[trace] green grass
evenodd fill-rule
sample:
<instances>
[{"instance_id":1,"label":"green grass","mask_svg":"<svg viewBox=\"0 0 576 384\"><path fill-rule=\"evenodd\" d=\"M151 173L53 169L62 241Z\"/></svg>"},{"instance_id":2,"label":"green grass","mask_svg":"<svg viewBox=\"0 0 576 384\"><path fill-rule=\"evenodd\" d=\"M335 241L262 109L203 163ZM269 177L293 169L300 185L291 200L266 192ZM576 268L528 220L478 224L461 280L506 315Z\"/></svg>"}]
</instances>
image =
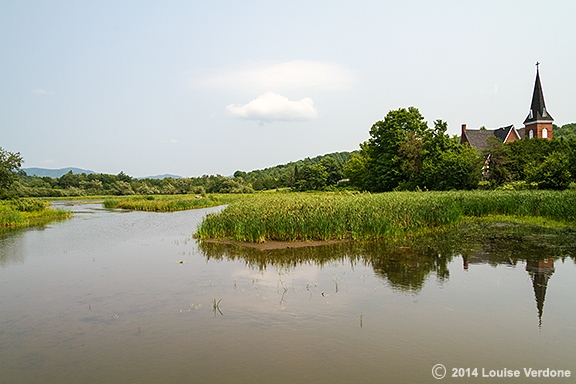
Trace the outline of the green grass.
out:
<instances>
[{"instance_id":1,"label":"green grass","mask_svg":"<svg viewBox=\"0 0 576 384\"><path fill-rule=\"evenodd\" d=\"M66 219L72 216L71 212L61 209L49 209L50 203L40 199L31 199L25 198L23 199L0 200L0 230L5 230L23 228L34 226L43 225L53 221Z\"/></svg>"},{"instance_id":2,"label":"green grass","mask_svg":"<svg viewBox=\"0 0 576 384\"><path fill-rule=\"evenodd\" d=\"M573 225L576 220L576 191L455 191L451 192L396 192L377 194L308 194L302 193L261 195L234 202L221 212L207 215L198 227L196 236L201 239L227 239L257 243L268 241L327 240L373 240L412 230L455 225L467 217L480 217L498 215L528 218L539 217Z\"/></svg>"},{"instance_id":3,"label":"green grass","mask_svg":"<svg viewBox=\"0 0 576 384\"><path fill-rule=\"evenodd\" d=\"M144 211L163 212L170 212L184 210L210 207L229 203L239 199L246 199L247 195L227 194L210 194L205 196L195 195L158 195L119 197L109 197L104 200L103 205L106 208L112 208Z\"/></svg>"}]
</instances>

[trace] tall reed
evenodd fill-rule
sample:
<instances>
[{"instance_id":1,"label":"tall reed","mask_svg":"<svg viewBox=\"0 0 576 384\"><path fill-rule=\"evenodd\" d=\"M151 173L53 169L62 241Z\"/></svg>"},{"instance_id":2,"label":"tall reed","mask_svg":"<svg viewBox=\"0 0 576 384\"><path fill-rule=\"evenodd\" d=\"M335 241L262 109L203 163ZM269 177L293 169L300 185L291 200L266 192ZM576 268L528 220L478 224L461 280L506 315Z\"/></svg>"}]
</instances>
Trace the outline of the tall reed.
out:
<instances>
[{"instance_id":1,"label":"tall reed","mask_svg":"<svg viewBox=\"0 0 576 384\"><path fill-rule=\"evenodd\" d=\"M17 199L0 201L0 230L12 229L28 227L38 225L42 225L52 221L66 219L72 216L71 212L63 209L49 209L50 203L46 201L38 199L27 199Z\"/></svg>"},{"instance_id":2,"label":"tall reed","mask_svg":"<svg viewBox=\"0 0 576 384\"><path fill-rule=\"evenodd\" d=\"M237 199L245 198L244 195L237 195L211 194L206 196L194 195L181 195L139 196L118 197L108 198L104 200L103 205L106 208L113 208L135 210L142 211L165 212L169 212L209 207L226 204Z\"/></svg>"},{"instance_id":3,"label":"tall reed","mask_svg":"<svg viewBox=\"0 0 576 384\"><path fill-rule=\"evenodd\" d=\"M258 243L273 240L283 241L345 239L377 239L393 234L418 228L454 225L467 216L504 215L521 215L542 216L559 220L576 221L576 191L559 192L547 191L455 191L451 192L396 192L377 194L296 194L260 195L256 197L235 202L219 213L207 215L198 226L196 236L202 239L219 238Z\"/></svg>"}]
</instances>

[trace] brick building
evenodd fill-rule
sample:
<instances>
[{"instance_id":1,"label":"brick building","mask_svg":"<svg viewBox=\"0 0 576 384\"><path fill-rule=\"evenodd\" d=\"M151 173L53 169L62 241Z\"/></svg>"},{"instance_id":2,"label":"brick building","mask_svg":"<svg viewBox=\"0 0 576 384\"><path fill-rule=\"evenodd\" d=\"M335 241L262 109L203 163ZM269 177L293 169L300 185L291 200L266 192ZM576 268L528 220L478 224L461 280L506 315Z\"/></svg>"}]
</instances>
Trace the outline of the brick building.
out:
<instances>
[{"instance_id":1,"label":"brick building","mask_svg":"<svg viewBox=\"0 0 576 384\"><path fill-rule=\"evenodd\" d=\"M498 137L502 142L507 143L515 141L525 137L530 138L541 138L552 139L553 135L553 119L546 108L539 73L539 63L536 63L537 71L529 114L524 121L524 128L517 129L512 125L507 126L496 129L467 129L466 124L462 125L460 144L468 143L480 151L487 149L488 145L487 141L489 137Z\"/></svg>"}]
</instances>

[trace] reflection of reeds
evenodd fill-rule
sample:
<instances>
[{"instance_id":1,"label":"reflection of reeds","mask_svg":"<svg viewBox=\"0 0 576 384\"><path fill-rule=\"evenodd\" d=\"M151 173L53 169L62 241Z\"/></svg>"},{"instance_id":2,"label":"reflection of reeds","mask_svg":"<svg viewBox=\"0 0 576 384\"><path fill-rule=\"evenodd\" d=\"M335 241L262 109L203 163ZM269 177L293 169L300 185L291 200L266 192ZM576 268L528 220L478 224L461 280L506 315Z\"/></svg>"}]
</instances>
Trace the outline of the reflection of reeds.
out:
<instances>
[{"instance_id":1,"label":"reflection of reeds","mask_svg":"<svg viewBox=\"0 0 576 384\"><path fill-rule=\"evenodd\" d=\"M502 264L509 264L511 259L516 261L549 258L570 257L576 260L576 231L569 228L548 228L511 222L494 222L482 219L476 219L472 221L466 221L454 227L400 234L376 241L362 242L347 242L316 247L296 248L288 248L264 251L237 245L198 241L199 248L208 260L220 260L243 261L251 268L265 270L271 267L289 271L298 266L312 263L320 267L336 263L349 264L353 269L357 265L370 265L378 276L386 280L391 287L403 291L419 291L430 274L434 274L439 281L448 280L450 273L447 265L456 257L482 257L485 262L495 265ZM334 293L338 293L340 289L337 279L333 279L334 283ZM312 299L311 285L305 285Z\"/></svg>"},{"instance_id":2,"label":"reflection of reeds","mask_svg":"<svg viewBox=\"0 0 576 384\"><path fill-rule=\"evenodd\" d=\"M382 238L413 229L454 225L467 216L503 215L540 216L558 220L575 221L576 217L576 191L454 191L450 192L396 192L377 194L299 194L263 195L235 202L219 213L207 215L197 228L198 238L220 238L257 243L268 241L326 240L369 240Z\"/></svg>"}]
</instances>

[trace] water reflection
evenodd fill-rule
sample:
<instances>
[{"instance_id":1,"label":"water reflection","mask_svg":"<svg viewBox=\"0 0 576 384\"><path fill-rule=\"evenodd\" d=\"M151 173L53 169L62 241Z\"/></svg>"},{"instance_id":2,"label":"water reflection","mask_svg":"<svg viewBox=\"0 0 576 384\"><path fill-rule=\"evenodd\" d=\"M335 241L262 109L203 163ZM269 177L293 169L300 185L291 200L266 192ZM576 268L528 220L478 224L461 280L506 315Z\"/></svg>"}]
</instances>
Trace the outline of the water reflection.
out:
<instances>
[{"instance_id":1,"label":"water reflection","mask_svg":"<svg viewBox=\"0 0 576 384\"><path fill-rule=\"evenodd\" d=\"M0 267L4 267L11 264L16 264L23 263L25 258L25 254L18 249L18 245L21 243L24 231L23 229L18 231L8 232L0 232Z\"/></svg>"},{"instance_id":2,"label":"water reflection","mask_svg":"<svg viewBox=\"0 0 576 384\"><path fill-rule=\"evenodd\" d=\"M542 324L542 318L545 298L548 282L555 270L554 267L554 259L551 258L537 261L529 261L526 265L526 269L532 280L536 303L538 311L539 325L541 328Z\"/></svg>"},{"instance_id":3,"label":"water reflection","mask_svg":"<svg viewBox=\"0 0 576 384\"><path fill-rule=\"evenodd\" d=\"M2 383L88 383L227 382L275 383L394 382L429 383L431 366L439 361L448 366L525 367L555 367L572 369L576 343L574 264L560 261L574 259L575 236L571 231L535 229L521 226L470 224L449 230L399 237L376 243L349 243L313 248L266 251L204 243L197 245L190 236L203 216L220 208L162 214L157 213L106 211L97 205L71 206L77 213L73 219L38 230L21 231L0 239L0 346ZM544 317L544 297L546 301L546 327L537 328L537 316Z\"/></svg>"},{"instance_id":4,"label":"water reflection","mask_svg":"<svg viewBox=\"0 0 576 384\"><path fill-rule=\"evenodd\" d=\"M423 233L403 235L384 241L359 243L355 242L304 248L291 248L263 251L238 245L208 243L200 241L198 245L207 260L241 260L248 266L263 271L270 267L294 269L301 265L314 264L320 267L335 262L343 264L349 263L353 267L358 264L371 266L376 275L394 290L415 295L419 294L431 276L435 276L437 283L441 285L448 281L450 276L449 265L454 258L461 257L464 270L468 271L471 265L486 264L496 267L502 265L515 267L520 262L526 263L526 269L532 282L540 327L542 323L544 303L548 283L554 271L554 260L570 258L576 261L576 231L568 229L543 228L517 224L476 222L463 224L455 228Z\"/></svg>"}]
</instances>

